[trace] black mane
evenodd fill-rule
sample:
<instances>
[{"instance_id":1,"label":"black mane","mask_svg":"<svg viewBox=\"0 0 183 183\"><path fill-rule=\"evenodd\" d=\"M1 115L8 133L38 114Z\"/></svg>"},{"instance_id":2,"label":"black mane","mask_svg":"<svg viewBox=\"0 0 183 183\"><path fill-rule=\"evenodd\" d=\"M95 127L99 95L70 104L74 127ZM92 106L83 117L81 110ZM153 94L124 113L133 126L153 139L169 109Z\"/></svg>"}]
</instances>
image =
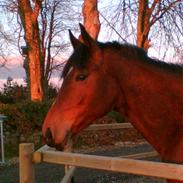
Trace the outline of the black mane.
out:
<instances>
[{"instance_id":1,"label":"black mane","mask_svg":"<svg viewBox=\"0 0 183 183\"><path fill-rule=\"evenodd\" d=\"M128 59L129 60L137 60L142 61L151 65L152 66L159 67L159 68L164 70L173 72L178 73L182 73L183 75L183 68L182 66L177 64L167 63L163 61L161 61L148 57L147 53L145 50L134 45L128 44L121 44L115 41L113 42L107 42L105 43L97 42L98 46L102 49L114 49L115 51L119 51L119 52L123 57ZM63 79L66 76L69 71L73 66L78 68L80 69L85 68L90 56L89 52L88 47L84 45L80 45L73 53L70 57L68 61L63 70L62 75Z\"/></svg>"},{"instance_id":2,"label":"black mane","mask_svg":"<svg viewBox=\"0 0 183 183\"><path fill-rule=\"evenodd\" d=\"M113 41L114 42L100 43L99 42L99 47L102 49L109 48L114 49L120 51L120 54L124 57L132 60L136 59L140 60L143 59L143 60L148 58L147 53L143 48L140 48L134 45L126 43L124 44L120 44L119 42Z\"/></svg>"}]
</instances>

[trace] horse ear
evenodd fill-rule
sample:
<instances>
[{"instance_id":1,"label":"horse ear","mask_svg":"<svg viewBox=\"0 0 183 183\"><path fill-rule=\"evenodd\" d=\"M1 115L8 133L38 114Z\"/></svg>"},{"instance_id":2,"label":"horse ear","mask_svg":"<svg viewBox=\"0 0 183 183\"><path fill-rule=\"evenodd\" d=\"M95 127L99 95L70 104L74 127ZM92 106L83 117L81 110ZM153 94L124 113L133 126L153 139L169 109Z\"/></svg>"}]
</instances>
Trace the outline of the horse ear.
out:
<instances>
[{"instance_id":1,"label":"horse ear","mask_svg":"<svg viewBox=\"0 0 183 183\"><path fill-rule=\"evenodd\" d=\"M84 26L81 24L79 24L81 32L81 36L80 38L83 44L87 46L90 49L88 49L91 54L92 54L93 62L95 62L96 65L98 65L102 63L102 54L101 50L98 46L97 42L92 38L86 30Z\"/></svg>"},{"instance_id":2,"label":"horse ear","mask_svg":"<svg viewBox=\"0 0 183 183\"><path fill-rule=\"evenodd\" d=\"M74 49L75 49L80 45L82 44L72 33L70 29L69 31L69 35L71 43Z\"/></svg>"},{"instance_id":3,"label":"horse ear","mask_svg":"<svg viewBox=\"0 0 183 183\"><path fill-rule=\"evenodd\" d=\"M89 34L86 30L84 26L80 23L79 24L81 32L81 37L80 37L85 45L89 47L94 45L97 43L95 41Z\"/></svg>"}]
</instances>

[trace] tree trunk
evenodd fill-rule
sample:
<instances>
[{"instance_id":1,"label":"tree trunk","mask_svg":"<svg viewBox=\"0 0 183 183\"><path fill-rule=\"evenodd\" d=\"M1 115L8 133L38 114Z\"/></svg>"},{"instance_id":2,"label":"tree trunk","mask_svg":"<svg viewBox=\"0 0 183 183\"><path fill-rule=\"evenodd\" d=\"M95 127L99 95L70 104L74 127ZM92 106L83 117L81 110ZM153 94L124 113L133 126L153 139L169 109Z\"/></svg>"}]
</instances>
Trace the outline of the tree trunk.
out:
<instances>
[{"instance_id":1,"label":"tree trunk","mask_svg":"<svg viewBox=\"0 0 183 183\"><path fill-rule=\"evenodd\" d=\"M31 100L34 101L42 101L43 97L43 92L41 79L43 74L42 73L42 69L43 60L41 52L40 44L41 42L39 33L38 20L37 20L41 4L41 1L37 0L34 1L35 5L34 6L34 10L32 7L29 0L18 0L18 5L20 18L24 29L25 35L25 40L27 45L28 51L29 72L30 74L30 92Z\"/></svg>"},{"instance_id":2,"label":"tree trunk","mask_svg":"<svg viewBox=\"0 0 183 183\"><path fill-rule=\"evenodd\" d=\"M148 0L140 0L138 1L139 5L138 12L137 29L137 46L141 47L145 49L147 51L150 46L150 40L148 38L149 33L150 29L150 15L151 17L149 10L148 4L149 4Z\"/></svg>"},{"instance_id":3,"label":"tree trunk","mask_svg":"<svg viewBox=\"0 0 183 183\"><path fill-rule=\"evenodd\" d=\"M84 0L83 8L82 12L83 10L84 26L90 35L96 40L97 40L99 34L100 28L99 14L97 6L98 1L96 0Z\"/></svg>"}]
</instances>

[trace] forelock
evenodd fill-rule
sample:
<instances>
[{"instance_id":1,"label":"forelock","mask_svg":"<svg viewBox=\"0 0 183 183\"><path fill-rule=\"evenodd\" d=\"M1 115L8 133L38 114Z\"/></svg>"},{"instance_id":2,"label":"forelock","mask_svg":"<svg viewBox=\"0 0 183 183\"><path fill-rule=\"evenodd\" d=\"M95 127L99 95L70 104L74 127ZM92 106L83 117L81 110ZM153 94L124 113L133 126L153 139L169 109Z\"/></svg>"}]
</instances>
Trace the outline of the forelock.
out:
<instances>
[{"instance_id":1,"label":"forelock","mask_svg":"<svg viewBox=\"0 0 183 183\"><path fill-rule=\"evenodd\" d=\"M76 48L68 60L63 70L62 74L62 78L65 78L69 71L72 67L77 67L75 68L81 69L85 68L87 63L88 63L89 59L89 52L88 47L83 44L80 45L80 46Z\"/></svg>"}]
</instances>

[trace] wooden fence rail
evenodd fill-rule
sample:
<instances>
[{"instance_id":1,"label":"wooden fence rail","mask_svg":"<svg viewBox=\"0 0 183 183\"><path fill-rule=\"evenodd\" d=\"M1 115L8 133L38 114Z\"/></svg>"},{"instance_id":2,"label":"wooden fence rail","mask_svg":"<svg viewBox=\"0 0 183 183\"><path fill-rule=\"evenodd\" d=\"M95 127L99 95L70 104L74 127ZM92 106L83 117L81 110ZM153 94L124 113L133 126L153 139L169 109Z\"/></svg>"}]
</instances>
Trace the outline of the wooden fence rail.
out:
<instances>
[{"instance_id":1,"label":"wooden fence rail","mask_svg":"<svg viewBox=\"0 0 183 183\"><path fill-rule=\"evenodd\" d=\"M183 165L167 163L155 162L129 159L125 158L109 157L103 156L89 155L76 153L62 152L49 150L45 150L46 148L33 152L34 146L33 144L20 144L20 177L20 183L34 183L34 176L33 163L39 163L44 162L60 164L65 164L74 166L90 168L104 170L119 172L135 174L140 175L150 176L168 179L183 180ZM74 168L68 172L70 173L74 172Z\"/></svg>"},{"instance_id":2,"label":"wooden fence rail","mask_svg":"<svg viewBox=\"0 0 183 183\"><path fill-rule=\"evenodd\" d=\"M90 155L75 153L71 153L72 147L72 141L70 141L67 147L66 152L60 152L56 151L52 148L51 148L46 145L42 147L38 150L34 152L34 145L29 143L20 144L19 149L20 161L19 165L20 173L20 183L35 183L34 167L34 163L48 162L49 163L64 164L66 168L66 173L64 177L60 183L69 183L77 166L82 167L97 169L134 174L163 178L168 179L183 180L183 165L155 162L140 160L134 160L137 159L153 157L158 155L156 151L127 155L119 157L111 157ZM116 124L98 124L92 125L86 129L87 131L94 130L121 129L130 128L133 126L129 123Z\"/></svg>"},{"instance_id":3,"label":"wooden fence rail","mask_svg":"<svg viewBox=\"0 0 183 183\"><path fill-rule=\"evenodd\" d=\"M87 129L86 127L85 131L100 130L107 130L111 129L109 130L116 129L120 129L133 128L132 124L130 123L112 123L110 124L96 124L90 125Z\"/></svg>"}]
</instances>

